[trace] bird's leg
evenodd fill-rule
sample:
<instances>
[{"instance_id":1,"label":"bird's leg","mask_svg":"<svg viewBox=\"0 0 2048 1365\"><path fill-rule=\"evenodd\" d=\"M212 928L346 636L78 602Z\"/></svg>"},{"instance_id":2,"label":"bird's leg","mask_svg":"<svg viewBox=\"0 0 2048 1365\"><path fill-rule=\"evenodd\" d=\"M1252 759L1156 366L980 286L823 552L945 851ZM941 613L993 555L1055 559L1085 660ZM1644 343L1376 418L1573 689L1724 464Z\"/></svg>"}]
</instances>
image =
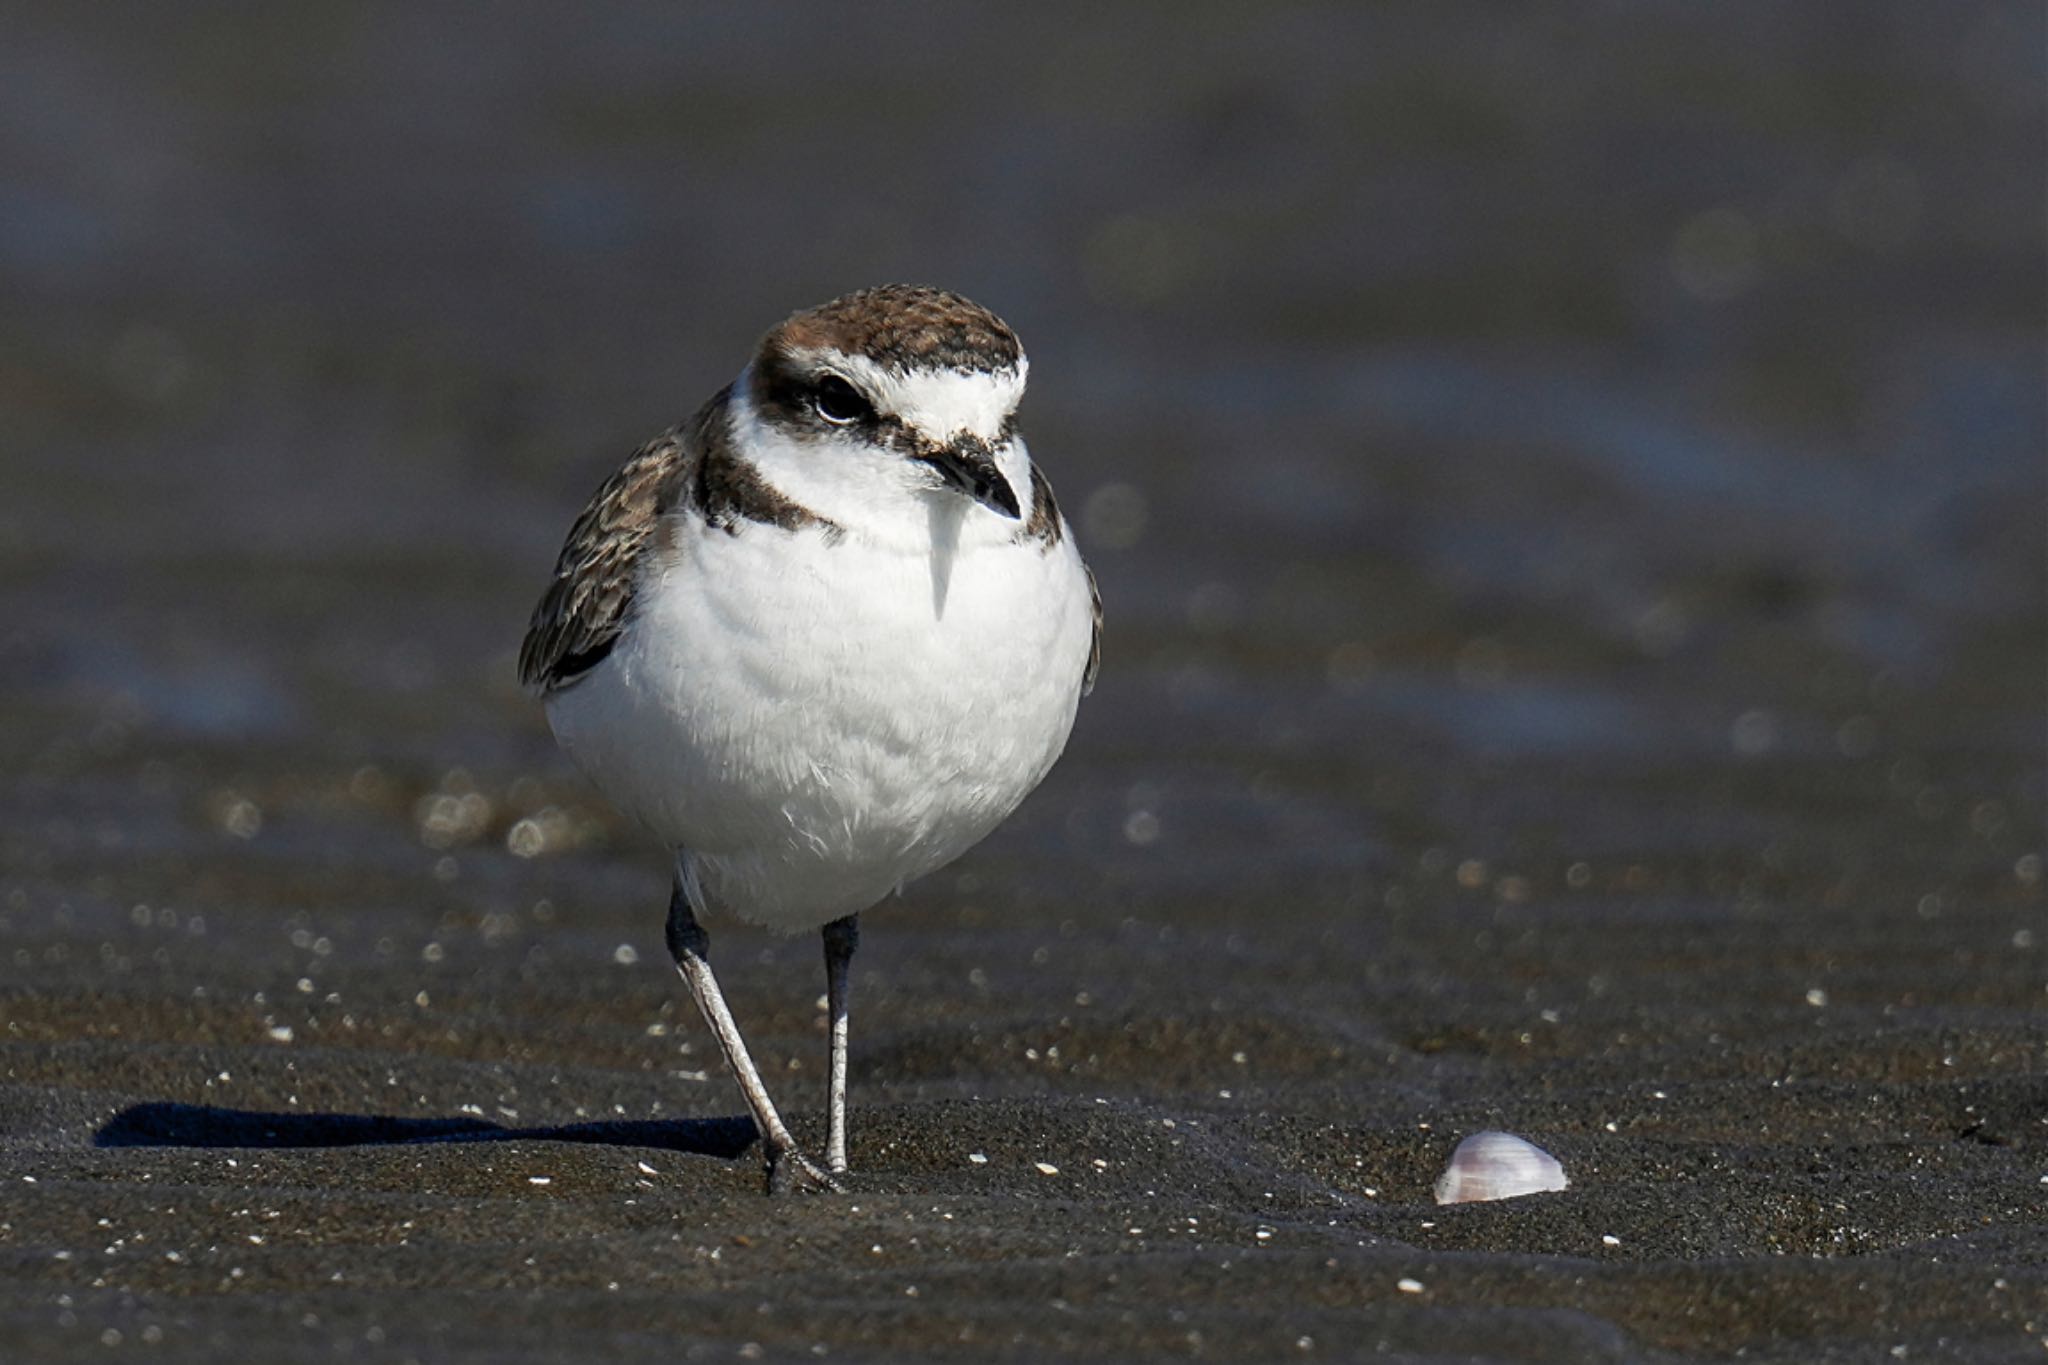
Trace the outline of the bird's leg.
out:
<instances>
[{"instance_id":1,"label":"bird's leg","mask_svg":"<svg viewBox=\"0 0 2048 1365\"><path fill-rule=\"evenodd\" d=\"M858 913L825 924L822 933L827 978L830 1040L828 1133L826 1160L828 1171L837 1174L847 1171L846 1124L846 1099L848 1060L848 1007L849 965L859 942Z\"/></svg>"},{"instance_id":2,"label":"bird's leg","mask_svg":"<svg viewBox=\"0 0 2048 1365\"><path fill-rule=\"evenodd\" d=\"M747 1103L766 1151L768 1185L771 1191L777 1189L785 1161L793 1163L801 1177L824 1189L838 1188L829 1176L799 1151L770 1098L708 963L708 936L695 919L679 876L673 889L667 924L667 944Z\"/></svg>"}]
</instances>

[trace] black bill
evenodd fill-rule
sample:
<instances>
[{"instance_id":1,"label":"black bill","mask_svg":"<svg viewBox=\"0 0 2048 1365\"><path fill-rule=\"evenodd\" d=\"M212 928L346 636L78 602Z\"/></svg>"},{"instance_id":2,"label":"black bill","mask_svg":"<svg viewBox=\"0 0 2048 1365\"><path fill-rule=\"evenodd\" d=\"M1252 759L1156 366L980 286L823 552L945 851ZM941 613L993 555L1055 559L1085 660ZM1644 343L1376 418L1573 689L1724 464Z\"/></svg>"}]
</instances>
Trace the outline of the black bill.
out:
<instances>
[{"instance_id":1,"label":"black bill","mask_svg":"<svg viewBox=\"0 0 2048 1365\"><path fill-rule=\"evenodd\" d=\"M946 445L916 456L937 470L948 485L992 510L1012 519L1020 518L1020 505L1014 492L996 464L991 446L979 437L961 436Z\"/></svg>"}]
</instances>

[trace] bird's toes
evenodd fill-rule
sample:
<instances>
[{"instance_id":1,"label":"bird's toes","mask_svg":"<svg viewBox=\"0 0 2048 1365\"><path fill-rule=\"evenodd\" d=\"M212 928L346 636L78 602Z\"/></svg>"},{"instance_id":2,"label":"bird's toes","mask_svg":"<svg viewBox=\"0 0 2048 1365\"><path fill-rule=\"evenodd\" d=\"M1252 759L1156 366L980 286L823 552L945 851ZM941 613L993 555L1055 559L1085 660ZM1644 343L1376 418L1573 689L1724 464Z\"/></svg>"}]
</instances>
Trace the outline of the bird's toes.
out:
<instances>
[{"instance_id":1,"label":"bird's toes","mask_svg":"<svg viewBox=\"0 0 2048 1365\"><path fill-rule=\"evenodd\" d=\"M777 1195L793 1191L844 1193L843 1186L833 1176L798 1150L793 1148L770 1153L767 1169L767 1189L769 1194Z\"/></svg>"}]
</instances>

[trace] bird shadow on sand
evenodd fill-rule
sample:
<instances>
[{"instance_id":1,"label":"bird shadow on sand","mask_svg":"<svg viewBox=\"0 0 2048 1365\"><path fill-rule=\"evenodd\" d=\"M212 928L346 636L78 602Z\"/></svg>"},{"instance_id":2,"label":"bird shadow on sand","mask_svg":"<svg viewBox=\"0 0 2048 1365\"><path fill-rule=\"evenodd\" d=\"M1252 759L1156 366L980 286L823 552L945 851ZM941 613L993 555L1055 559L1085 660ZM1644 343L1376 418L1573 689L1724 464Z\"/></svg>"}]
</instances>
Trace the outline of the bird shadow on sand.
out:
<instances>
[{"instance_id":1,"label":"bird shadow on sand","mask_svg":"<svg viewBox=\"0 0 2048 1365\"><path fill-rule=\"evenodd\" d=\"M277 1113L152 1101L128 1107L113 1116L94 1135L95 1147L162 1147L274 1149L513 1141L557 1141L659 1149L732 1160L755 1145L758 1132L748 1117L628 1121L596 1121L565 1125L512 1127L469 1117L419 1118L323 1113Z\"/></svg>"}]
</instances>

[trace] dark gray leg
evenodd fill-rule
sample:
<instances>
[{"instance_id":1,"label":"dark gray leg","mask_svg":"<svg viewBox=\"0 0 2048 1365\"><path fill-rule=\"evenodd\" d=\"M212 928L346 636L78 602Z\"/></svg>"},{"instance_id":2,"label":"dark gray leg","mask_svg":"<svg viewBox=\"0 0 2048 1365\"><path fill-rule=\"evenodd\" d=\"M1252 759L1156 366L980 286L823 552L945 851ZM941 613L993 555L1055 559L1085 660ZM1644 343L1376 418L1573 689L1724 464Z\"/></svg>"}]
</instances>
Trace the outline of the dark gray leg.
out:
<instances>
[{"instance_id":1,"label":"dark gray leg","mask_svg":"<svg viewBox=\"0 0 2048 1365\"><path fill-rule=\"evenodd\" d=\"M830 1048L827 1168L836 1175L848 1170L846 1140L846 1097L848 1058L848 981L850 961L859 944L858 913L826 924L822 931L827 978L830 1037Z\"/></svg>"},{"instance_id":2,"label":"dark gray leg","mask_svg":"<svg viewBox=\"0 0 2048 1365\"><path fill-rule=\"evenodd\" d=\"M823 1188L837 1188L827 1174L800 1152L770 1099L708 963L708 936L696 921L679 875L674 885L667 924L667 941L672 955L746 1100L765 1148L768 1183L772 1192L778 1186L785 1162L793 1163L799 1175Z\"/></svg>"}]
</instances>

